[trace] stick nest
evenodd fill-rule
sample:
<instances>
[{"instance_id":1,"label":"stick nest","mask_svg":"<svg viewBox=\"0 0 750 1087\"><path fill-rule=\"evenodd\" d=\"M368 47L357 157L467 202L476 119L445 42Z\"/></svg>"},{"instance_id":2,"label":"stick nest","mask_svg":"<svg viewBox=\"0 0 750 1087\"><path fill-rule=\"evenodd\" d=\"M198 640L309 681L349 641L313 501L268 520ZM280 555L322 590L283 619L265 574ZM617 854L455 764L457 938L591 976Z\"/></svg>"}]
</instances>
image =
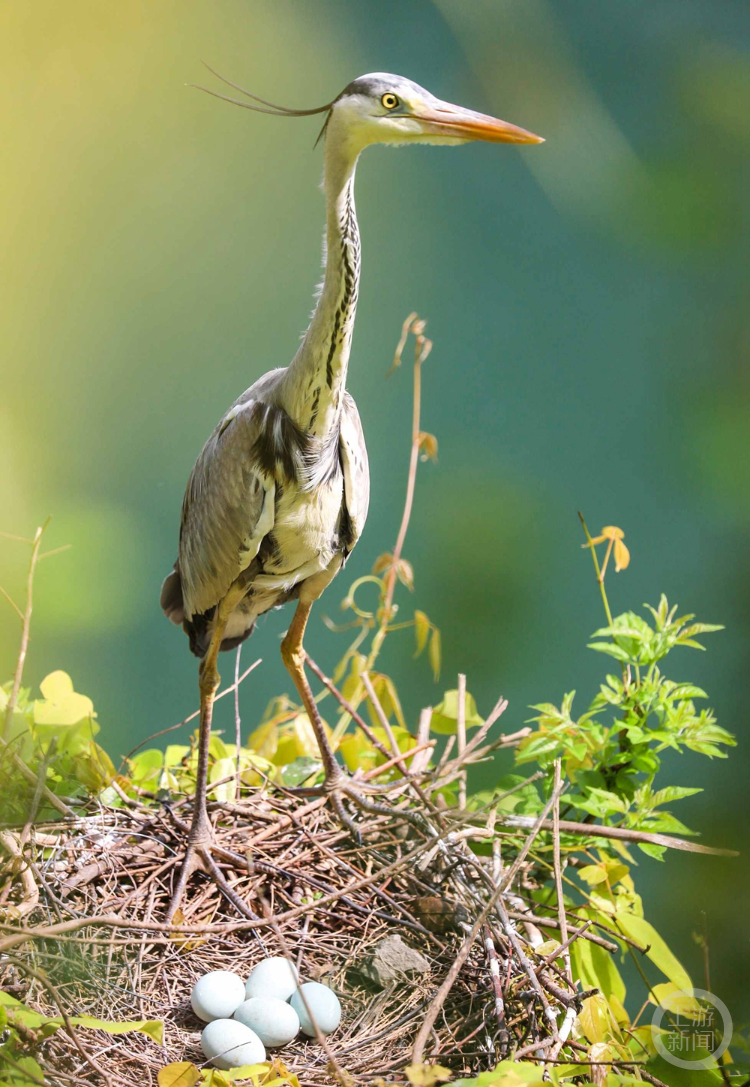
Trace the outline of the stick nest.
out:
<instances>
[{"instance_id":1,"label":"stick nest","mask_svg":"<svg viewBox=\"0 0 750 1087\"><path fill-rule=\"evenodd\" d=\"M163 922L186 842L178 823L190 810L188 797L169 807L98 808L73 822L35 827L6 869L0 985L5 991L45 1015L89 1015L108 1020L163 1020L163 1047L139 1032L120 1035L62 1027L47 1040L29 1038L30 1049L53 1084L156 1084L160 1067L175 1061L205 1062L200 1046L201 1025L188 1001L194 981L209 970L232 970L245 978L264 954L291 956L305 980L322 980L338 992L344 1013L340 1028L322 1044L300 1037L277 1054L305 1087L336 1083L403 1082L410 1062L437 1061L457 1078L491 1068L507 1056L560 1052L554 1015L580 1004L558 961L539 967L544 956L535 950L543 938L532 921L512 921L531 914L518 890L529 865L512 863L524 843L519 831L503 837L503 855L476 857L467 840L483 831L466 813L441 811L426 798L396 801L391 814L362 816L360 845L333 819L323 799L305 800L261 788L246 803L211 805L217 845L214 855L228 883L258 917L257 923L243 919L208 876L195 874L171 928ZM422 954L430 968L378 984L369 965L383 939L395 935ZM513 889L498 892L510 876Z\"/></svg>"}]
</instances>

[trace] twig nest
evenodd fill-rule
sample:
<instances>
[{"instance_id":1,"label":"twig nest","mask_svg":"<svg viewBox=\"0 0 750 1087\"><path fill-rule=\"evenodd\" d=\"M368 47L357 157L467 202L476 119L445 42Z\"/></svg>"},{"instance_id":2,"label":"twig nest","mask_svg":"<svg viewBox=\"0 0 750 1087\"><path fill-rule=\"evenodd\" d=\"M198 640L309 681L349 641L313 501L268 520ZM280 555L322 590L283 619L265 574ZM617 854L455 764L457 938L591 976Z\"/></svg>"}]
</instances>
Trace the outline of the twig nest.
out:
<instances>
[{"instance_id":1,"label":"twig nest","mask_svg":"<svg viewBox=\"0 0 750 1087\"><path fill-rule=\"evenodd\" d=\"M275 956L264 959L255 966L244 988L244 998L249 999L257 997L267 998L272 997L282 1001L288 1001L299 985L299 977L296 968L285 958L281 956Z\"/></svg>"},{"instance_id":2,"label":"twig nest","mask_svg":"<svg viewBox=\"0 0 750 1087\"><path fill-rule=\"evenodd\" d=\"M263 1043L254 1031L244 1024L233 1019L221 1018L208 1023L201 1034L201 1046L208 1061L215 1067L222 1070L227 1070L245 1065L251 1065L265 1061L266 1054Z\"/></svg>"},{"instance_id":3,"label":"twig nest","mask_svg":"<svg viewBox=\"0 0 750 1087\"><path fill-rule=\"evenodd\" d=\"M195 983L191 993L191 1005L196 1016L205 1022L222 1019L229 1019L245 998L245 986L241 976L229 971L213 971L206 974Z\"/></svg>"},{"instance_id":4,"label":"twig nest","mask_svg":"<svg viewBox=\"0 0 750 1087\"><path fill-rule=\"evenodd\" d=\"M313 1018L322 1034L327 1035L336 1030L341 1020L341 1005L335 993L328 987L317 982L307 982L300 986L291 997L290 1005L298 1015L302 1032L313 1038L316 1034Z\"/></svg>"},{"instance_id":5,"label":"twig nest","mask_svg":"<svg viewBox=\"0 0 750 1087\"><path fill-rule=\"evenodd\" d=\"M250 1028L268 1048L282 1046L294 1039L300 1030L300 1021L297 1013L289 1003L274 997L254 997L243 1002L234 1012L234 1019Z\"/></svg>"}]
</instances>

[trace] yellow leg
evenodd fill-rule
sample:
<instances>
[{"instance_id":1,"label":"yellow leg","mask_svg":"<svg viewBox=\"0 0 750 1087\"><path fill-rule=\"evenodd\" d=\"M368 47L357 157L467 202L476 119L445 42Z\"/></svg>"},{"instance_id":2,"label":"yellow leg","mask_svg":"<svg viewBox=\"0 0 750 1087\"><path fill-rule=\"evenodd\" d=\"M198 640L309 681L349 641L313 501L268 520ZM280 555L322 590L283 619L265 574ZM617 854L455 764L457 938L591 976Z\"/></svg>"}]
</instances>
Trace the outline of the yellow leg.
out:
<instances>
[{"instance_id":1,"label":"yellow leg","mask_svg":"<svg viewBox=\"0 0 750 1087\"><path fill-rule=\"evenodd\" d=\"M315 734L324 768L327 788L332 789L340 786L345 776L335 758L329 742L315 701L305 673L305 651L303 645L303 639L312 604L300 601L281 647L282 658L291 676L302 701Z\"/></svg>"},{"instance_id":2,"label":"yellow leg","mask_svg":"<svg viewBox=\"0 0 750 1087\"><path fill-rule=\"evenodd\" d=\"M229 617L246 592L245 587L234 585L217 607L211 641L208 650L199 667L200 713L196 783L192 820L189 829L185 859L168 908L167 921L171 920L183 896L188 880L197 867L202 865L236 907L247 916L255 917L226 883L210 854L210 849L213 839L213 829L207 813L207 780L212 718L215 695L220 683L217 660Z\"/></svg>"}]
</instances>

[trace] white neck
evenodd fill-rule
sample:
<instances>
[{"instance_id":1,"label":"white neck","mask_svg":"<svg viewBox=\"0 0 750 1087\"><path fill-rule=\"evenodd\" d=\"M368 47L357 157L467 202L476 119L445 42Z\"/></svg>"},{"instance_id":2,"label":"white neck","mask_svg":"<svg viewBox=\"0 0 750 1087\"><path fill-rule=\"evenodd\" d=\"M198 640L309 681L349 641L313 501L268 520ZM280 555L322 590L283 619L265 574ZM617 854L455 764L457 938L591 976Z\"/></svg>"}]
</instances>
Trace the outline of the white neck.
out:
<instances>
[{"instance_id":1,"label":"white neck","mask_svg":"<svg viewBox=\"0 0 750 1087\"><path fill-rule=\"evenodd\" d=\"M326 134L324 186L327 213L325 277L311 322L298 351L288 369L280 390L281 404L301 429L320 438L328 437L338 426L347 372L358 294L360 267L360 241L354 203L354 178L356 163L361 147L352 145L341 125L332 117Z\"/></svg>"}]
</instances>

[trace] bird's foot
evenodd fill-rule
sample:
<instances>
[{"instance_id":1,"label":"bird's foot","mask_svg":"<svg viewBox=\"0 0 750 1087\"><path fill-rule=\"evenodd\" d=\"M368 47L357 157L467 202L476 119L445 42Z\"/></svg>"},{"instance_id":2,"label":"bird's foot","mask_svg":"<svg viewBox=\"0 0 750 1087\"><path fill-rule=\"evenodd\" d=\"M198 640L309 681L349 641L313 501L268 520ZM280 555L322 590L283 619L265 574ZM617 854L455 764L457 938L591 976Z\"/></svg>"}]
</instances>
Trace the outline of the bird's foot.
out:
<instances>
[{"instance_id":1,"label":"bird's foot","mask_svg":"<svg viewBox=\"0 0 750 1087\"><path fill-rule=\"evenodd\" d=\"M200 872L214 883L227 900L232 904L241 916L251 920L258 919L257 915L253 912L234 890L228 882L214 859L212 852L216 846L213 828L206 812L198 813L190 826L180 819L169 809L170 817L177 828L187 836L187 843L179 874L168 907L166 920L168 924L174 920L184 898L189 880L196 871Z\"/></svg>"},{"instance_id":2,"label":"bird's foot","mask_svg":"<svg viewBox=\"0 0 750 1087\"><path fill-rule=\"evenodd\" d=\"M342 769L339 772L326 777L324 791L338 820L352 835L357 843L361 845L362 837L360 826L346 810L344 799L352 801L356 807L367 814L403 818L420 829L424 829L425 823L421 817L407 809L397 808L372 799L372 794L381 795L381 789L348 776Z\"/></svg>"}]
</instances>

